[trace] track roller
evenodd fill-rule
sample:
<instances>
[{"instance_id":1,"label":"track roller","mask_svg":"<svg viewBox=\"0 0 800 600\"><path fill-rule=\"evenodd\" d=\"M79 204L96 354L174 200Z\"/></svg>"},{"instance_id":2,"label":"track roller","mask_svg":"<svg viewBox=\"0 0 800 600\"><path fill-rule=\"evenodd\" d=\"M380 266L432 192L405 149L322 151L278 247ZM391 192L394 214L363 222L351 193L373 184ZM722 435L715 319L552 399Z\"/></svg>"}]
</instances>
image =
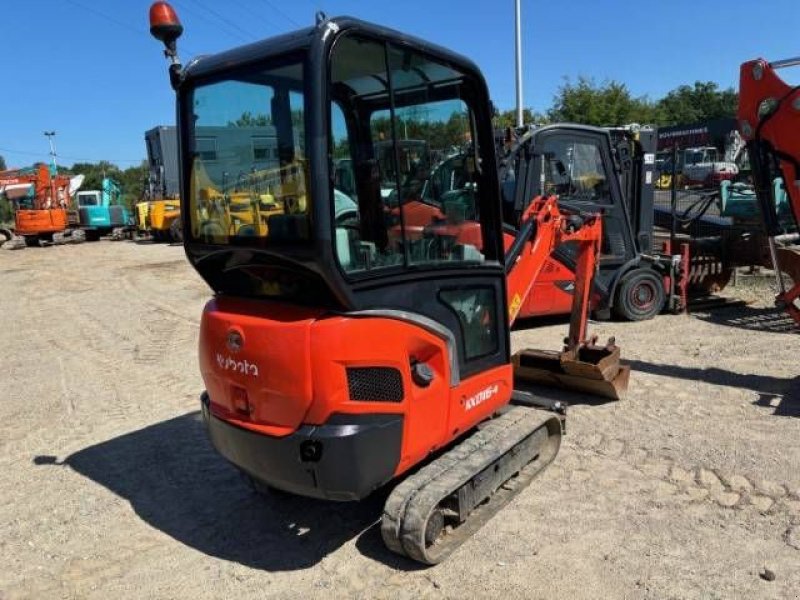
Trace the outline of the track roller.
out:
<instances>
[{"instance_id":1,"label":"track roller","mask_svg":"<svg viewBox=\"0 0 800 600\"><path fill-rule=\"evenodd\" d=\"M391 493L385 504L381 525L382 538L389 549L419 562L432 565L440 563L521 491L554 459L560 446L562 431L562 419L551 412L524 406L512 406L500 416L491 420L455 447L400 483Z\"/></svg>"}]
</instances>

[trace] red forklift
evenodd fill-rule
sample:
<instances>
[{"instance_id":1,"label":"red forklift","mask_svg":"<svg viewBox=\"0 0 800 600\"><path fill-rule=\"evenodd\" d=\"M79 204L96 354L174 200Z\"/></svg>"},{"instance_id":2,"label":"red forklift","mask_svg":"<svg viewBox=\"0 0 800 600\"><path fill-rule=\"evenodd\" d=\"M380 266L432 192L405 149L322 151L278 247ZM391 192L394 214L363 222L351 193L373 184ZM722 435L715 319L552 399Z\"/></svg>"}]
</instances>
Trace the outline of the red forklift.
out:
<instances>
[{"instance_id":1,"label":"red forklift","mask_svg":"<svg viewBox=\"0 0 800 600\"><path fill-rule=\"evenodd\" d=\"M618 347L593 345L585 340L589 294L601 237L601 221L595 213L560 210L555 195L527 202L514 235L505 243L489 94L482 74L470 60L420 39L351 18L319 18L312 27L192 61L185 69L177 59L176 40L183 30L171 6L157 1L150 9L151 33L165 44L177 105L184 249L188 260L216 294L203 311L199 342L200 368L206 388L200 405L211 441L222 456L259 484L301 495L334 500L357 500L394 481L382 515L381 532L389 549L429 565L443 560L520 491L556 457L563 431L564 403L515 389L515 381L547 370L553 383L616 394L627 386L628 368L620 364ZM576 245L576 290L569 338L563 352L524 351L512 357L509 329L553 249L565 241ZM393 173L398 174L405 127L442 157L461 153L463 168L431 205L417 185L405 186L382 168L377 149L394 144ZM226 133L244 113L264 125L253 134L277 141L269 162L254 168L254 156ZM250 195L257 227L232 229L224 179L242 172L239 195ZM353 166L352 190L336 189L336 170L346 160Z\"/></svg>"},{"instance_id":2,"label":"red forklift","mask_svg":"<svg viewBox=\"0 0 800 600\"><path fill-rule=\"evenodd\" d=\"M620 319L635 321L653 318L664 310L679 312L685 308L687 258L679 253L666 252L654 242L654 198L656 131L650 128L604 128L575 124L555 124L537 128L524 129L518 137L512 130L507 132L499 166L505 231L513 237L519 226L519 220L531 199L541 195L558 195L561 210L601 214L603 222L603 236L598 268L593 281L592 308L597 318L608 319L613 315ZM570 314L575 286L576 251L573 244L564 244L555 249L522 309L521 316L532 317Z\"/></svg>"}]
</instances>

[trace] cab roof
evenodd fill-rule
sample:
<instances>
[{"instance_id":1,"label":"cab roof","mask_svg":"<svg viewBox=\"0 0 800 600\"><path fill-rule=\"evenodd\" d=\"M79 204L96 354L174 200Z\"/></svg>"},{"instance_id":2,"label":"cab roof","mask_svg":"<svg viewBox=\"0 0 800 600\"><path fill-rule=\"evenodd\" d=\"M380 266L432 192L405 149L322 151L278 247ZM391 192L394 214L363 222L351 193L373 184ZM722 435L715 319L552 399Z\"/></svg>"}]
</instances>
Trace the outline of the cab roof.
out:
<instances>
[{"instance_id":1,"label":"cab roof","mask_svg":"<svg viewBox=\"0 0 800 600\"><path fill-rule=\"evenodd\" d=\"M203 55L191 60L184 70L183 80L199 78L212 75L222 70L235 69L263 59L264 57L309 50L317 41L328 45L339 31L351 29L379 39L389 39L402 46L411 47L428 54L436 56L463 69L469 70L480 76L480 71L473 61L464 56L438 45L395 30L347 16L321 19L316 25L272 37L211 55Z\"/></svg>"}]
</instances>

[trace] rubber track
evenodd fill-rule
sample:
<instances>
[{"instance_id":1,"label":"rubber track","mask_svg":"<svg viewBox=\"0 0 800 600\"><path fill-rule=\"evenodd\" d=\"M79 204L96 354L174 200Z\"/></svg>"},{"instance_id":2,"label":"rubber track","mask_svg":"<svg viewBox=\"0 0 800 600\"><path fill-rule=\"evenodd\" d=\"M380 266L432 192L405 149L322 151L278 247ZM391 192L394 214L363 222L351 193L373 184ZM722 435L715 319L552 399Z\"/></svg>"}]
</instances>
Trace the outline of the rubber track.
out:
<instances>
[{"instance_id":1,"label":"rubber track","mask_svg":"<svg viewBox=\"0 0 800 600\"><path fill-rule=\"evenodd\" d=\"M381 525L382 536L388 548L422 563L436 564L448 556L532 481L556 456L561 440L561 423L553 413L529 407L514 406L502 415L492 420L457 446L403 481L393 490L386 502ZM425 542L425 528L432 511L445 499L512 449L520 454L505 481L499 481L489 499L475 508L466 520L427 548Z\"/></svg>"}]
</instances>

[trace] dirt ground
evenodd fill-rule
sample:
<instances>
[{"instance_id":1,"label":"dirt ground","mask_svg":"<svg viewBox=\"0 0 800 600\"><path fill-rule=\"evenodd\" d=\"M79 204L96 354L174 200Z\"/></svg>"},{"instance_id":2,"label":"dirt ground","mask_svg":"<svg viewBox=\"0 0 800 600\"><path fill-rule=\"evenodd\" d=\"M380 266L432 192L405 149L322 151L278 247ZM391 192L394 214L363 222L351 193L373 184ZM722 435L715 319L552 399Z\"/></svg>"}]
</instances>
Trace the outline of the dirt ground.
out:
<instances>
[{"instance_id":1,"label":"dirt ground","mask_svg":"<svg viewBox=\"0 0 800 600\"><path fill-rule=\"evenodd\" d=\"M384 550L376 524L382 506L380 496L358 504L334 504L294 498L257 496L211 448L198 417L198 396L203 387L196 364L198 320L209 291L186 262L181 247L128 242L88 244L0 253L0 589L0 598L373 598L798 598L800 581L800 337L790 331L788 320L769 306L769 292L752 277L727 290L754 302L749 307L685 316L664 316L646 323L603 323L593 328L602 337L614 334L633 368L628 399L618 403L587 403L580 398L570 407L567 438L554 464L446 563L425 570ZM557 347L567 327L564 323L514 331L514 347ZM774 581L764 580L764 568L774 573Z\"/></svg>"}]
</instances>

